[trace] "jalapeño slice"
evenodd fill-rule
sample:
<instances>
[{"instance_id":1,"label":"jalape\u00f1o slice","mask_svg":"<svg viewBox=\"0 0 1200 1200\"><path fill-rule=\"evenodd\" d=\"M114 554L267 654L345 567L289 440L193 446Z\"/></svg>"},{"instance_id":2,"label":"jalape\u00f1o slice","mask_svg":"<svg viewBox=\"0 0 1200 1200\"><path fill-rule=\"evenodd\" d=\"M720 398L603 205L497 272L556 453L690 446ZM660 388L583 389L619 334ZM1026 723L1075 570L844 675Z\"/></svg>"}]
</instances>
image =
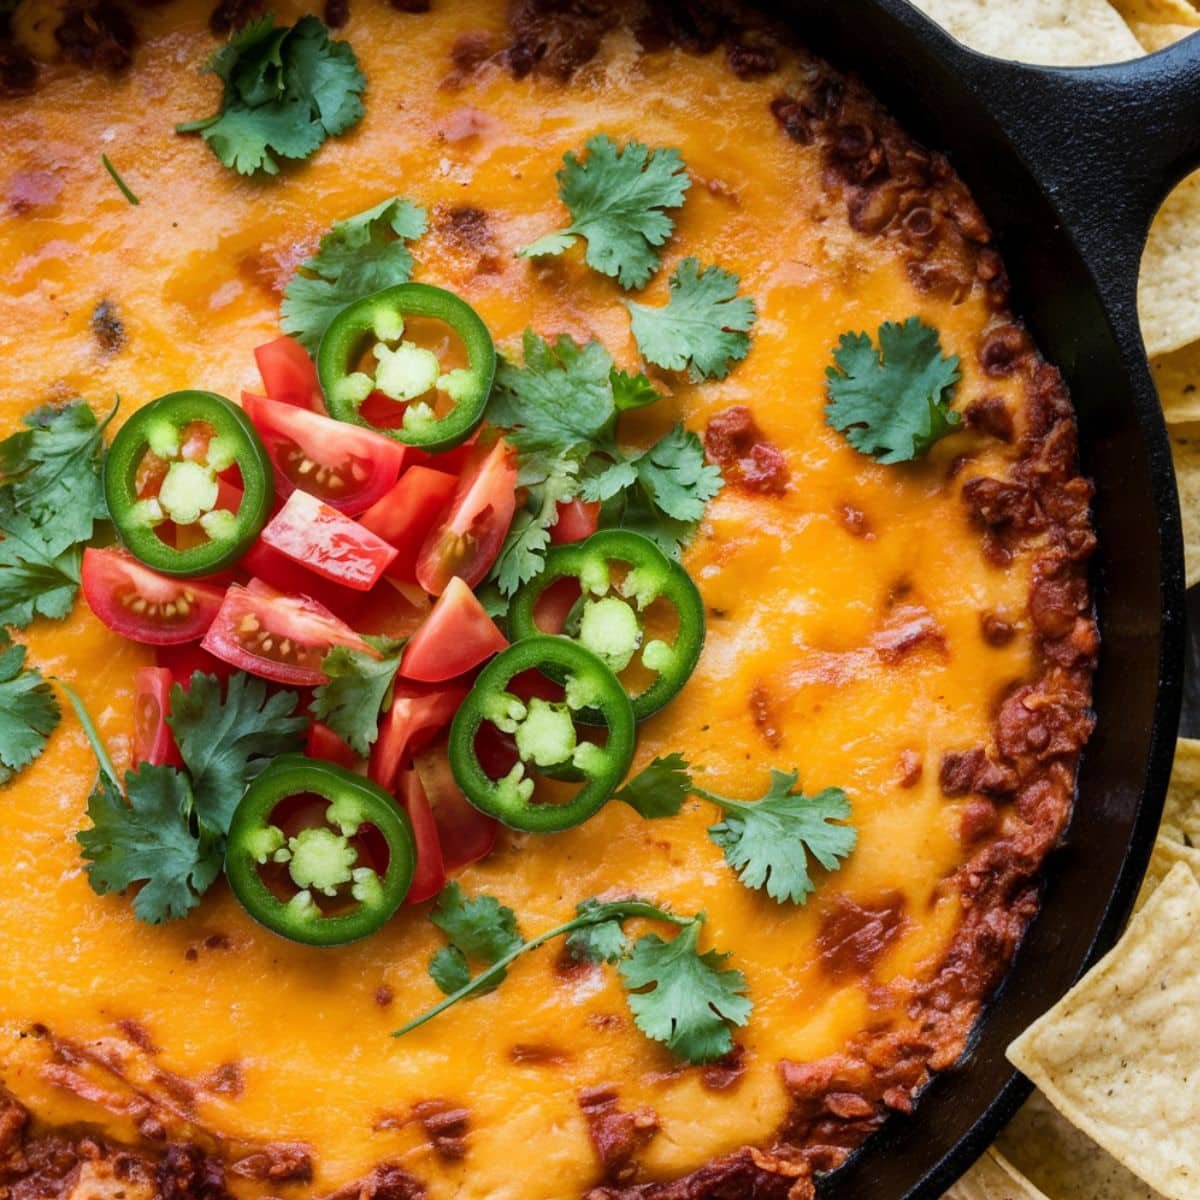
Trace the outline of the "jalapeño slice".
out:
<instances>
[{"instance_id":1,"label":"jalape\u00f1o slice","mask_svg":"<svg viewBox=\"0 0 1200 1200\"><path fill-rule=\"evenodd\" d=\"M449 760L457 783L472 805L512 828L537 833L557 832L576 825L596 814L624 778L631 763L636 737L632 707L623 686L601 659L575 642L559 637L536 635L519 642L499 654L485 667L453 719L449 743ZM488 726L512 739L517 761L504 776L495 779L481 763L477 740L481 731ZM537 697L522 699L509 688L515 679L530 671L563 681L564 696L558 700ZM536 799L534 774L551 779L581 781L581 786L565 801ZM603 743L580 739L577 723L585 709L608 729Z\"/></svg>"},{"instance_id":2,"label":"jalape\u00f1o slice","mask_svg":"<svg viewBox=\"0 0 1200 1200\"><path fill-rule=\"evenodd\" d=\"M252 783L232 817L224 866L232 891L251 917L280 936L311 946L335 946L358 940L376 931L395 914L411 885L417 858L410 821L386 792L366 779L333 764L296 755L280 756Z\"/></svg>"},{"instance_id":3,"label":"jalape\u00f1o slice","mask_svg":"<svg viewBox=\"0 0 1200 1200\"><path fill-rule=\"evenodd\" d=\"M426 284L410 283L393 286L356 302L337 315L322 339L317 356L318 373L331 417L362 425L429 452L442 452L465 441L482 422L495 371L496 354L489 330L472 307L453 293ZM466 355L466 365L444 370L440 354L405 337L413 318L443 327L458 339ZM380 395L398 412L397 405L404 405L400 423L387 427L372 421L367 400ZM438 393L443 393L452 405L440 416L436 409ZM369 352L374 358L373 375L360 368Z\"/></svg>"},{"instance_id":4,"label":"jalape\u00f1o slice","mask_svg":"<svg viewBox=\"0 0 1200 1200\"><path fill-rule=\"evenodd\" d=\"M648 683L629 687L635 717L639 722L664 707L684 686L697 664L705 640L705 614L700 592L686 571L643 535L613 528L599 532L584 541L553 547L547 552L543 571L516 593L509 611L509 632L513 641L541 632L558 633L573 639L602 659L619 676L635 666ZM562 628L547 629L539 625L542 599L571 581L577 585L578 599L553 622ZM647 635L647 614L661 601L674 610L674 632L670 641ZM579 718L589 722L595 715L585 710Z\"/></svg>"},{"instance_id":5,"label":"jalape\u00f1o slice","mask_svg":"<svg viewBox=\"0 0 1200 1200\"><path fill-rule=\"evenodd\" d=\"M116 434L105 463L104 483L107 506L122 542L137 559L165 576L187 577L213 573L237 561L255 539L269 516L272 497L272 467L262 442L245 413L220 395L200 391L183 391L163 395L135 413ZM241 475L240 493L219 478L234 466Z\"/></svg>"}]
</instances>

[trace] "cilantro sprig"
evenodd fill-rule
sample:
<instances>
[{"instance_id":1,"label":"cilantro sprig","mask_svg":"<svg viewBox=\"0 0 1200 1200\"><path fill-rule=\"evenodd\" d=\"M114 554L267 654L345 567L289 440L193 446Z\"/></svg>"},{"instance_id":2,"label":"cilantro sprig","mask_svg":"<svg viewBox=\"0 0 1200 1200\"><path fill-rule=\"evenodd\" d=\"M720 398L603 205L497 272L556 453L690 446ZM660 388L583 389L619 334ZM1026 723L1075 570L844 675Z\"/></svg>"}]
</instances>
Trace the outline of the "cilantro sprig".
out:
<instances>
[{"instance_id":1,"label":"cilantro sprig","mask_svg":"<svg viewBox=\"0 0 1200 1200\"><path fill-rule=\"evenodd\" d=\"M617 369L607 350L596 340L581 346L565 335L550 343L529 329L524 336L524 365L501 361L489 408L489 420L503 428L518 451L518 481L527 498L513 521L491 576L506 596L540 571L560 503L577 497L603 503L602 522L606 527L632 528L647 535L674 557L691 538L708 502L722 487L720 470L705 461L703 446L694 433L677 426L647 449L625 449L618 442L618 422L622 412L654 402L659 396L645 375L631 376Z\"/></svg>"},{"instance_id":2,"label":"cilantro sprig","mask_svg":"<svg viewBox=\"0 0 1200 1200\"><path fill-rule=\"evenodd\" d=\"M345 133L364 116L361 96L366 82L350 43L331 39L325 25L316 16L304 16L293 26L276 27L271 15L245 25L211 58L203 70L216 74L225 86L220 110L210 117L176 125L178 134L199 133L223 164L245 175L279 173L279 159L303 160L315 152L327 138Z\"/></svg>"},{"instance_id":3,"label":"cilantro sprig","mask_svg":"<svg viewBox=\"0 0 1200 1200\"><path fill-rule=\"evenodd\" d=\"M561 198L573 217L568 227L544 236L518 252L523 258L560 255L582 237L587 241L585 260L591 268L616 279L626 290L643 288L661 264L657 248L663 245L674 230L674 220L665 210L681 207L690 184L679 150L668 148L651 149L635 140L621 148L605 133L588 139L585 159L569 151L557 176Z\"/></svg>"},{"instance_id":4,"label":"cilantro sprig","mask_svg":"<svg viewBox=\"0 0 1200 1200\"><path fill-rule=\"evenodd\" d=\"M668 370L688 370L693 380L725 379L734 363L745 358L750 350L750 333L758 313L753 298L738 295L739 277L717 266L700 267L698 259L689 256L680 263L668 281L669 297L666 306L651 306L629 301L624 302L630 313L633 332L642 356L649 362Z\"/></svg>"},{"instance_id":5,"label":"cilantro sprig","mask_svg":"<svg viewBox=\"0 0 1200 1200\"><path fill-rule=\"evenodd\" d=\"M713 950L700 953L699 938L706 919L702 912L686 917L639 898L603 902L592 898L578 905L575 917L527 941L520 934L512 911L488 895L467 901L453 883L439 900L434 920L453 939L447 950L456 950L462 961L439 952L431 962L430 973L448 996L394 1032L397 1037L416 1029L464 999L491 991L505 978L508 968L519 958L560 937L566 938L569 951L580 961L617 964L636 1026L648 1037L661 1042L680 1059L697 1064L714 1061L732 1050L732 1027L745 1025L752 1009L742 972L724 965L729 956ZM680 930L670 942L650 933L631 943L622 924L635 917L666 923ZM469 956L490 963L476 975L469 975Z\"/></svg>"},{"instance_id":6,"label":"cilantro sprig","mask_svg":"<svg viewBox=\"0 0 1200 1200\"><path fill-rule=\"evenodd\" d=\"M796 789L799 773L772 770L769 788L759 800L749 801L723 796L697 785L683 756L677 753L653 761L614 795L648 819L678 815L687 796L696 795L720 807L724 819L708 829L709 837L722 851L728 865L746 888L761 890L778 903L804 904L815 888L810 871L810 857L828 871L836 870L857 845L857 831L847 822L851 816L850 800L841 788L826 788L811 797Z\"/></svg>"},{"instance_id":7,"label":"cilantro sprig","mask_svg":"<svg viewBox=\"0 0 1200 1200\"><path fill-rule=\"evenodd\" d=\"M6 784L21 770L41 755L49 737L61 720L61 711L52 689L39 670L26 664L26 648L11 642L6 632L0 630L0 785Z\"/></svg>"},{"instance_id":8,"label":"cilantro sprig","mask_svg":"<svg viewBox=\"0 0 1200 1200\"><path fill-rule=\"evenodd\" d=\"M286 285L281 311L282 331L296 337L311 354L315 352L326 329L341 310L363 296L410 280L414 264L407 243L423 236L427 222L425 211L404 198L394 197L336 224L323 236L317 253L301 263L298 273Z\"/></svg>"},{"instance_id":9,"label":"cilantro sprig","mask_svg":"<svg viewBox=\"0 0 1200 1200\"><path fill-rule=\"evenodd\" d=\"M828 403L825 410L827 424L843 433L855 449L885 464L907 462L924 455L940 439L957 430L962 417L950 407L960 377L958 356L944 356L938 331L914 316L901 323L885 322L878 329L878 347L868 333L843 333L833 356L836 365L826 368Z\"/></svg>"}]
</instances>

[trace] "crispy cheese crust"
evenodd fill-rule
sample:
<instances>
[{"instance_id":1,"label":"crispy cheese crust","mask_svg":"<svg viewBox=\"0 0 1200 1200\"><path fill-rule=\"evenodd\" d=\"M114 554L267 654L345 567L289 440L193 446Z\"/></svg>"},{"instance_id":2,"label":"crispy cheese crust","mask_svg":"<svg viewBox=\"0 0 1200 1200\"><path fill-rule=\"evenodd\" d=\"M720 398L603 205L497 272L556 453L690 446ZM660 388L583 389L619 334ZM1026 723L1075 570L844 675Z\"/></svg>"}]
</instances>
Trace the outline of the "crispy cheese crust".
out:
<instances>
[{"instance_id":1,"label":"crispy cheese crust","mask_svg":"<svg viewBox=\"0 0 1200 1200\"><path fill-rule=\"evenodd\" d=\"M589 894L650 889L682 910L707 909L715 943L736 953L757 1008L733 1055L716 1067L682 1069L635 1031L613 979L535 955L497 992L394 1044L386 1034L432 996L424 967L438 939L416 912L367 943L327 956L270 939L216 890L192 920L159 930L137 925L123 900L89 892L72 845L93 771L82 739L67 732L13 789L0 820L0 947L11 968L0 985L0 1080L15 1097L0 1113L0 1184L14 1196L107 1196L103 1181L124 1178L125 1196L306 1195L619 1200L808 1199L814 1173L834 1168L894 1111L909 1112L931 1072L952 1066L1037 906L1039 871L1068 819L1098 645L1085 572L1094 541L1069 397L1008 308L1007 280L982 215L944 157L914 144L864 89L732 6L498 4L468 0L421 14L359 6L345 26L371 80L365 126L280 185L243 184L170 126L213 105L212 82L187 73L212 45L207 8L182 0L137 18L140 44L117 83L64 66L46 68L32 97L3 111L12 133L0 160L0 190L9 196L0 256L18 346L2 408L6 429L35 402L119 390L131 405L191 383L237 395L255 344L272 336L281 286L330 222L399 192L428 205L433 232L417 247L418 277L462 291L506 345L525 327L601 338L627 366L635 352L614 286L571 259L528 265L511 253L562 220L552 177L561 155L598 130L681 149L694 183L675 238L681 250L738 271L762 310L752 356L721 385L679 381L646 432L678 416L698 431L728 480L685 560L710 610L706 655L683 696L644 729L639 760L682 749L716 790L754 796L769 766L799 767L806 790L841 785L851 794L860 848L803 909L783 909L739 887L708 840L704 806L650 825L619 805L557 839L509 838L492 858L462 874L465 890L494 892L536 933ZM880 467L823 424L823 371L839 333L919 313L962 360L965 427L913 467ZM116 644L81 607L63 628L30 631L34 654L80 680L111 743L127 736L138 648ZM88 113L103 112L145 200L135 217L104 181Z\"/></svg>"}]
</instances>

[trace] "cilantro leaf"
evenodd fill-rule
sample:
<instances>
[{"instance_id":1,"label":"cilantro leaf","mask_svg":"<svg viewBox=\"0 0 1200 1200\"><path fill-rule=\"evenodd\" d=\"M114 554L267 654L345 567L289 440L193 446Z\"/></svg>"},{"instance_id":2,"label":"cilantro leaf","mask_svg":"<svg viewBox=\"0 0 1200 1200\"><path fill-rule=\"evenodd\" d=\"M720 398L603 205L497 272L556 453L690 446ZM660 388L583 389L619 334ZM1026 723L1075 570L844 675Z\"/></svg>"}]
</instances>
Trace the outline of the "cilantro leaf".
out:
<instances>
[{"instance_id":1,"label":"cilantro leaf","mask_svg":"<svg viewBox=\"0 0 1200 1200\"><path fill-rule=\"evenodd\" d=\"M564 157L564 166L557 174L561 199L571 213L572 222L566 229L545 236L519 252L524 258L560 255L581 236L588 241L584 260L595 270L617 279L624 289L643 288L661 264L656 248L666 242L674 228L674 220L663 210L681 207L690 184L678 149L653 149L632 140L622 149L609 137L602 133L588 140L583 161L570 151Z\"/></svg>"},{"instance_id":2,"label":"cilantro leaf","mask_svg":"<svg viewBox=\"0 0 1200 1200\"><path fill-rule=\"evenodd\" d=\"M380 714L390 694L400 662L399 646L393 644L382 657L341 646L334 647L322 662L322 670L329 680L314 690L313 713L350 745L359 757L366 757L378 736Z\"/></svg>"},{"instance_id":3,"label":"cilantro leaf","mask_svg":"<svg viewBox=\"0 0 1200 1200\"><path fill-rule=\"evenodd\" d=\"M187 690L177 683L171 689L168 721L193 784L195 811L202 829L211 834L224 835L250 781L260 773L274 756L300 750L307 720L295 713L300 699L294 692L280 691L268 695L266 682L238 671L229 676L223 700L221 685L217 677L195 672Z\"/></svg>"},{"instance_id":4,"label":"cilantro leaf","mask_svg":"<svg viewBox=\"0 0 1200 1200\"><path fill-rule=\"evenodd\" d=\"M449 937L450 945L437 953L431 961L429 971L435 982L447 995L456 992L471 982L468 959L477 959L491 968L504 957L523 947L525 943L519 930L514 912L490 895L466 898L457 882L451 882L441 891L429 919ZM478 992L490 990L504 980L506 971L498 970L485 986L481 983Z\"/></svg>"},{"instance_id":5,"label":"cilantro leaf","mask_svg":"<svg viewBox=\"0 0 1200 1200\"><path fill-rule=\"evenodd\" d=\"M138 919L154 924L186 916L221 871L223 856L222 840L192 829L193 794L186 775L174 768L146 765L138 772L126 773L126 798L103 771L87 803L92 827L77 834L91 887L99 894L120 892L137 883L142 884L132 904Z\"/></svg>"},{"instance_id":6,"label":"cilantro leaf","mask_svg":"<svg viewBox=\"0 0 1200 1200\"><path fill-rule=\"evenodd\" d=\"M810 797L794 790L798 773L772 770L770 788L760 800L750 803L730 799L696 787L693 791L724 809L724 820L709 829L709 837L723 852L727 862L746 887L765 890L776 902L804 903L815 888L809 873L809 854L827 870L836 870L856 846L857 834L853 827L835 822L848 820L852 811L846 794L841 788L828 788Z\"/></svg>"},{"instance_id":7,"label":"cilantro leaf","mask_svg":"<svg viewBox=\"0 0 1200 1200\"><path fill-rule=\"evenodd\" d=\"M668 942L653 933L639 939L619 969L628 991L628 1002L638 1028L650 1038L664 1043L675 1055L693 1063L710 1063L731 1051L733 1043L730 1025L741 1026L747 1023L753 1005L746 995L746 980L740 971L722 966L730 956L713 950L700 955L697 946L704 915L700 914Z\"/></svg>"},{"instance_id":8,"label":"cilantro leaf","mask_svg":"<svg viewBox=\"0 0 1200 1200\"><path fill-rule=\"evenodd\" d=\"M611 906L592 898L577 905L577 915L591 922L570 933L566 940L567 950L576 961L583 962L616 964L628 953L629 942L622 925L623 916L612 912Z\"/></svg>"},{"instance_id":9,"label":"cilantro leaf","mask_svg":"<svg viewBox=\"0 0 1200 1200\"><path fill-rule=\"evenodd\" d=\"M692 780L688 764L681 753L674 752L664 757L657 757L637 775L626 781L625 785L613 795L615 799L623 800L642 816L649 819L678 815L685 800L692 791Z\"/></svg>"},{"instance_id":10,"label":"cilantro leaf","mask_svg":"<svg viewBox=\"0 0 1200 1200\"><path fill-rule=\"evenodd\" d=\"M80 580L81 552L66 526L53 522L45 529L37 526L21 512L0 511L0 625L28 626L37 615L60 620L68 615L74 603Z\"/></svg>"},{"instance_id":11,"label":"cilantro leaf","mask_svg":"<svg viewBox=\"0 0 1200 1200\"><path fill-rule=\"evenodd\" d=\"M298 338L309 352L314 354L326 329L340 311L360 297L410 280L414 264L406 242L419 238L426 229L426 212L405 199L395 197L334 225L323 237L317 253L302 263L298 272L286 285L281 312L282 331Z\"/></svg>"},{"instance_id":12,"label":"cilantro leaf","mask_svg":"<svg viewBox=\"0 0 1200 1200\"><path fill-rule=\"evenodd\" d=\"M902 323L886 322L878 328L878 349L867 333L844 333L833 355L836 365L826 368L828 403L824 411L828 425L843 432L854 449L887 465L911 460L925 454L935 442L957 429L962 417L950 407L960 377L958 356L944 356L938 332L914 316Z\"/></svg>"},{"instance_id":13,"label":"cilantro leaf","mask_svg":"<svg viewBox=\"0 0 1200 1200\"><path fill-rule=\"evenodd\" d=\"M739 277L714 265L701 270L697 258L683 259L669 280L669 300L666 306L657 307L624 301L631 315L633 333L644 359L668 370L689 368L692 379L724 379L735 362L745 358L750 348L749 333L758 315L752 298L737 296Z\"/></svg>"},{"instance_id":14,"label":"cilantro leaf","mask_svg":"<svg viewBox=\"0 0 1200 1200\"><path fill-rule=\"evenodd\" d=\"M577 496L606 503L602 523L643 531L672 555L688 542L707 502L723 483L718 469L705 462L703 448L696 435L676 427L647 450L625 452L618 444L616 430L621 412L653 402L659 396L648 379L618 371L606 349L596 340L581 346L565 335L550 343L528 329L524 336L524 365L502 361L489 406L489 420L503 428L518 451L518 482L525 494L490 577L506 597L541 570L560 504Z\"/></svg>"},{"instance_id":15,"label":"cilantro leaf","mask_svg":"<svg viewBox=\"0 0 1200 1200\"><path fill-rule=\"evenodd\" d=\"M176 125L179 133L200 133L222 163L244 175L279 173L278 158L298 160L311 156L328 137L345 133L360 120L364 112L361 97L366 82L348 42L330 40L328 28L317 18L308 14L291 27L276 27L270 15L247 25L213 55L205 69L219 76L225 85L220 111L212 117Z\"/></svg>"},{"instance_id":16,"label":"cilantro leaf","mask_svg":"<svg viewBox=\"0 0 1200 1200\"><path fill-rule=\"evenodd\" d=\"M102 472L105 449L103 434L117 407L101 423L83 400L74 400L64 405L39 407L23 419L27 428L0 441L0 525L6 524L4 513L18 513L64 542L83 542L92 538L95 522L108 518L102 483Z\"/></svg>"},{"instance_id":17,"label":"cilantro leaf","mask_svg":"<svg viewBox=\"0 0 1200 1200\"><path fill-rule=\"evenodd\" d=\"M0 759L0 785L6 784L23 768L40 756L49 736L61 721L61 711L50 685L37 668L26 665L26 647L10 643L7 634L0 632Z\"/></svg>"}]
</instances>

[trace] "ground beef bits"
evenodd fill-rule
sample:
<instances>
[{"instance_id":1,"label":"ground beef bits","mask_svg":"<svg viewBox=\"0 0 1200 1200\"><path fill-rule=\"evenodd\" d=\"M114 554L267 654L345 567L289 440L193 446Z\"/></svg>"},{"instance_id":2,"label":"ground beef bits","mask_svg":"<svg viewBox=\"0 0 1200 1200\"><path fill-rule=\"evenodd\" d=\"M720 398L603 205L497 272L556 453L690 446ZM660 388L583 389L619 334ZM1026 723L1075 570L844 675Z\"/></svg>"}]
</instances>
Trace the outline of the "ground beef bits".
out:
<instances>
[{"instance_id":1,"label":"ground beef bits","mask_svg":"<svg viewBox=\"0 0 1200 1200\"><path fill-rule=\"evenodd\" d=\"M748 407L739 405L727 409L715 415L709 422L704 435L704 446L709 459L720 466L727 482L749 493L781 497L788 489L789 477L787 464L782 452L765 437Z\"/></svg>"}]
</instances>

